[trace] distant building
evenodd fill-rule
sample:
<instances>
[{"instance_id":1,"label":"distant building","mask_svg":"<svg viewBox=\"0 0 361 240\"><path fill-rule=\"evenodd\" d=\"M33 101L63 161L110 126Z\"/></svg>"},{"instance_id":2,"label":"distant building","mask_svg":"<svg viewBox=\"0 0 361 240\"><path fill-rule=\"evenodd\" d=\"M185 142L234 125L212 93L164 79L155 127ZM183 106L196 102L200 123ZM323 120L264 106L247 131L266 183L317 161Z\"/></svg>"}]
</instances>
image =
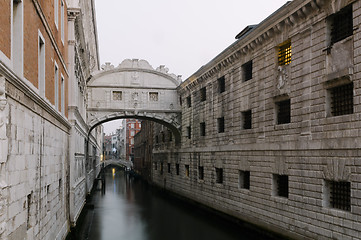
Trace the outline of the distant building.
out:
<instances>
[{"instance_id":1,"label":"distant building","mask_svg":"<svg viewBox=\"0 0 361 240\"><path fill-rule=\"evenodd\" d=\"M133 119L126 119L126 160L128 161L132 161L133 163L134 157L134 137L141 129L141 123L139 120Z\"/></svg>"},{"instance_id":2,"label":"distant building","mask_svg":"<svg viewBox=\"0 0 361 240\"><path fill-rule=\"evenodd\" d=\"M150 181L151 179L151 173L152 167L151 169L153 151L154 143L154 135L153 133L154 129L153 125L157 123L149 121L142 121L142 126L141 130L135 135L134 140L135 145L134 146L134 163L133 167L135 171L141 175L145 180Z\"/></svg>"}]
</instances>

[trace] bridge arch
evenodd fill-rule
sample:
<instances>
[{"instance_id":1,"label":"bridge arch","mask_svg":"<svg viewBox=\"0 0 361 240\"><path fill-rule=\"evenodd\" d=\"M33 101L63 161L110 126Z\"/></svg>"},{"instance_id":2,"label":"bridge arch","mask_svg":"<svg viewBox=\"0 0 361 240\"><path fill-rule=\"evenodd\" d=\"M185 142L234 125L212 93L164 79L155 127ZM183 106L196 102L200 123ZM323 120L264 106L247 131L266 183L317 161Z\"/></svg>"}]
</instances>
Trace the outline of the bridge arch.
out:
<instances>
[{"instance_id":1,"label":"bridge arch","mask_svg":"<svg viewBox=\"0 0 361 240\"><path fill-rule=\"evenodd\" d=\"M87 123L89 127L89 132L95 127L103 123L117 119L128 118L134 118L144 120L150 120L164 125L171 129L175 137L176 143L180 143L181 112L180 99L177 89L181 82L181 77L168 73L168 69L162 65L155 70L146 60L130 59L125 59L117 68L108 63L102 66L102 71L94 73L87 83L87 96L88 100L87 113Z\"/></svg>"}]
</instances>

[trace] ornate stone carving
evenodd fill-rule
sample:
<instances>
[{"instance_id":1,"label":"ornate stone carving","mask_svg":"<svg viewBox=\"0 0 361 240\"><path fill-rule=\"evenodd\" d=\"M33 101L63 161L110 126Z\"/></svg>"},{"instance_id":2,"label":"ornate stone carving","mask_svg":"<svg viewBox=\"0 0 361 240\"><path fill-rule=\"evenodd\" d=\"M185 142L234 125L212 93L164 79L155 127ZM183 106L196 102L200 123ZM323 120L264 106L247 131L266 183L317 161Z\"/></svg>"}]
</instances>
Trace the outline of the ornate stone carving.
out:
<instances>
[{"instance_id":1,"label":"ornate stone carving","mask_svg":"<svg viewBox=\"0 0 361 240\"><path fill-rule=\"evenodd\" d=\"M284 66L279 66L277 70L277 89L279 89L279 90L283 89L285 85L288 80L288 76L286 67Z\"/></svg>"},{"instance_id":2,"label":"ornate stone carving","mask_svg":"<svg viewBox=\"0 0 361 240\"><path fill-rule=\"evenodd\" d=\"M346 159L327 159L327 161L326 165L323 170L323 175L324 179L332 180L337 181L350 181L351 171L350 167L346 167Z\"/></svg>"}]
</instances>

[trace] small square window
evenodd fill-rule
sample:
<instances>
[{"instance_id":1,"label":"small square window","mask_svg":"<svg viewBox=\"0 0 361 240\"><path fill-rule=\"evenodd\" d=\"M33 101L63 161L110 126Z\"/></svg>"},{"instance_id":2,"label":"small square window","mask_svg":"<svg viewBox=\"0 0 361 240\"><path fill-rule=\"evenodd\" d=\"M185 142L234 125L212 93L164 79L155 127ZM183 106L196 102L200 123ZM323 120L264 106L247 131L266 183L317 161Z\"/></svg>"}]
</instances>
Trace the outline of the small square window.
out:
<instances>
[{"instance_id":1,"label":"small square window","mask_svg":"<svg viewBox=\"0 0 361 240\"><path fill-rule=\"evenodd\" d=\"M188 177L189 177L189 165L185 165L185 176Z\"/></svg>"},{"instance_id":2,"label":"small square window","mask_svg":"<svg viewBox=\"0 0 361 240\"><path fill-rule=\"evenodd\" d=\"M240 169L239 174L239 188L248 189L250 189L250 171L241 171Z\"/></svg>"},{"instance_id":3,"label":"small square window","mask_svg":"<svg viewBox=\"0 0 361 240\"><path fill-rule=\"evenodd\" d=\"M331 44L333 44L352 35L353 35L353 22L352 9L352 5L349 5L338 12L330 16L331 34Z\"/></svg>"},{"instance_id":4,"label":"small square window","mask_svg":"<svg viewBox=\"0 0 361 240\"><path fill-rule=\"evenodd\" d=\"M188 96L186 99L187 103L187 107L190 108L191 106L191 96Z\"/></svg>"},{"instance_id":5,"label":"small square window","mask_svg":"<svg viewBox=\"0 0 361 240\"><path fill-rule=\"evenodd\" d=\"M201 122L200 125L200 136L205 136L206 134L206 127L205 122Z\"/></svg>"},{"instance_id":6,"label":"small square window","mask_svg":"<svg viewBox=\"0 0 361 240\"><path fill-rule=\"evenodd\" d=\"M218 79L218 89L219 93L221 93L225 92L225 78L223 75L222 77Z\"/></svg>"},{"instance_id":7,"label":"small square window","mask_svg":"<svg viewBox=\"0 0 361 240\"><path fill-rule=\"evenodd\" d=\"M253 63L252 59L251 61L248 62L242 65L242 69L243 73L244 81L247 81L252 79Z\"/></svg>"},{"instance_id":8,"label":"small square window","mask_svg":"<svg viewBox=\"0 0 361 240\"><path fill-rule=\"evenodd\" d=\"M203 180L204 178L204 167L203 166L199 166L198 169L198 176L200 180Z\"/></svg>"},{"instance_id":9,"label":"small square window","mask_svg":"<svg viewBox=\"0 0 361 240\"><path fill-rule=\"evenodd\" d=\"M222 118L218 118L217 121L218 127L218 131L219 133L223 133L225 130L225 124L224 117L220 117Z\"/></svg>"},{"instance_id":10,"label":"small square window","mask_svg":"<svg viewBox=\"0 0 361 240\"><path fill-rule=\"evenodd\" d=\"M243 124L243 129L251 129L252 127L252 114L251 110L246 111L242 112Z\"/></svg>"},{"instance_id":11,"label":"small square window","mask_svg":"<svg viewBox=\"0 0 361 240\"><path fill-rule=\"evenodd\" d=\"M216 172L216 183L222 184L223 182L223 168L215 168Z\"/></svg>"},{"instance_id":12,"label":"small square window","mask_svg":"<svg viewBox=\"0 0 361 240\"><path fill-rule=\"evenodd\" d=\"M328 207L342 210L347 211L351 211L351 184L350 182L342 181L330 181L326 180L325 183L326 190L325 194Z\"/></svg>"},{"instance_id":13,"label":"small square window","mask_svg":"<svg viewBox=\"0 0 361 240\"><path fill-rule=\"evenodd\" d=\"M149 101L154 102L158 101L158 92L149 92Z\"/></svg>"},{"instance_id":14,"label":"small square window","mask_svg":"<svg viewBox=\"0 0 361 240\"><path fill-rule=\"evenodd\" d=\"M121 101L122 99L122 91L113 91L113 100L117 101Z\"/></svg>"},{"instance_id":15,"label":"small square window","mask_svg":"<svg viewBox=\"0 0 361 240\"><path fill-rule=\"evenodd\" d=\"M179 175L179 165L180 164L176 163L176 175Z\"/></svg>"},{"instance_id":16,"label":"small square window","mask_svg":"<svg viewBox=\"0 0 361 240\"><path fill-rule=\"evenodd\" d=\"M200 101L206 101L206 87L204 87L200 89Z\"/></svg>"},{"instance_id":17,"label":"small square window","mask_svg":"<svg viewBox=\"0 0 361 240\"><path fill-rule=\"evenodd\" d=\"M187 129L187 138L190 139L191 139L191 126L188 126Z\"/></svg>"},{"instance_id":18,"label":"small square window","mask_svg":"<svg viewBox=\"0 0 361 240\"><path fill-rule=\"evenodd\" d=\"M171 164L169 162L167 165L168 169L168 173L171 173Z\"/></svg>"},{"instance_id":19,"label":"small square window","mask_svg":"<svg viewBox=\"0 0 361 240\"><path fill-rule=\"evenodd\" d=\"M290 123L291 118L291 114L290 99L286 99L288 100L281 101L276 103L277 111L277 124L283 124Z\"/></svg>"},{"instance_id":20,"label":"small square window","mask_svg":"<svg viewBox=\"0 0 361 240\"><path fill-rule=\"evenodd\" d=\"M329 90L331 97L331 112L332 116L337 116L341 115L352 114L353 112L353 83L348 84L332 88Z\"/></svg>"},{"instance_id":21,"label":"small square window","mask_svg":"<svg viewBox=\"0 0 361 240\"><path fill-rule=\"evenodd\" d=\"M278 62L279 66L286 65L290 64L291 62L291 41L287 41L285 42L279 46L278 53Z\"/></svg>"},{"instance_id":22,"label":"small square window","mask_svg":"<svg viewBox=\"0 0 361 240\"><path fill-rule=\"evenodd\" d=\"M273 174L273 181L274 191L274 195L277 196L288 198L289 192L288 185L289 187L288 181L288 177L287 175L283 175Z\"/></svg>"}]
</instances>

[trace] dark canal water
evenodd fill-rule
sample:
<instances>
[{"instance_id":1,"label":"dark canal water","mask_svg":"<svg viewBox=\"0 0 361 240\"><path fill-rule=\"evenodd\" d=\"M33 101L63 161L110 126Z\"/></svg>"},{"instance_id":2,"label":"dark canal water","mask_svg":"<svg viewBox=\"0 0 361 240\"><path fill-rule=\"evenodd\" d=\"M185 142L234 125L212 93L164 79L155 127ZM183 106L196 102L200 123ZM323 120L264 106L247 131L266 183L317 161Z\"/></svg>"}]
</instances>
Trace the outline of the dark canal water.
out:
<instances>
[{"instance_id":1,"label":"dark canal water","mask_svg":"<svg viewBox=\"0 0 361 240\"><path fill-rule=\"evenodd\" d=\"M205 240L276 239L252 230L234 224L214 216L207 212L198 209L194 206L172 198L152 189L142 181L131 178L121 170L117 169L108 169L105 174L106 178L106 191L103 195L101 191L94 191L91 198L91 203L94 204L94 209L87 207L83 214L82 221L77 227L77 236L73 239L106 240Z\"/></svg>"}]
</instances>

